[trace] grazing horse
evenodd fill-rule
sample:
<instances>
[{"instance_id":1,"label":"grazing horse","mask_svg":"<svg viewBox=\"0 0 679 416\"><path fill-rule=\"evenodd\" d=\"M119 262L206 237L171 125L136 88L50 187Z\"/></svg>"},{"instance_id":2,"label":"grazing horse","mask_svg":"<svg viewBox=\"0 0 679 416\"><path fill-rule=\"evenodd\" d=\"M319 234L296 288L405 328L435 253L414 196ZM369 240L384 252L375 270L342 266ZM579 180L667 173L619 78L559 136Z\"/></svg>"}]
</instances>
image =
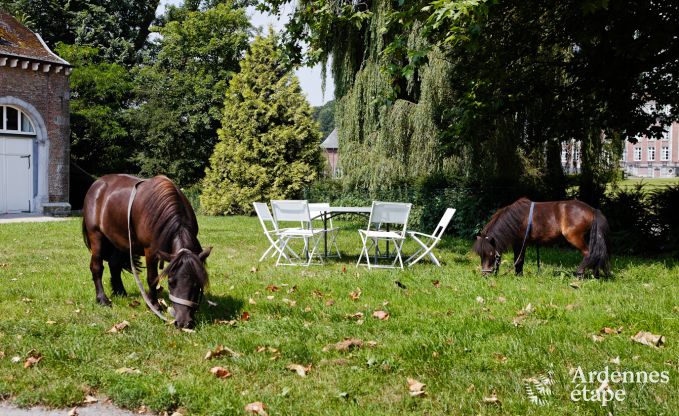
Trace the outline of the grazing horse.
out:
<instances>
[{"instance_id":1,"label":"grazing horse","mask_svg":"<svg viewBox=\"0 0 679 416\"><path fill-rule=\"evenodd\" d=\"M575 200L564 201L536 202L531 209L532 202L524 197L511 204L498 210L476 239L473 249L481 258L482 274L498 272L502 253L511 246L514 252L514 265L517 276L522 274L526 246L531 243L548 244L563 236L567 241L582 253L583 259L577 270L577 274L580 278L589 267L597 278L601 270L607 277L610 270L609 257L610 253L609 232L608 222L602 213L583 202ZM587 242L586 236L589 231L589 242ZM532 211L532 219L529 218Z\"/></svg>"},{"instance_id":2,"label":"grazing horse","mask_svg":"<svg viewBox=\"0 0 679 416\"><path fill-rule=\"evenodd\" d=\"M167 266L161 275L167 275L170 295L175 313L175 325L180 328L191 328L194 324L194 315L198 307L202 293L209 281L204 263L212 248L203 250L197 238L198 226L195 214L187 199L171 180L164 176L158 176L145 180L129 175L111 174L98 179L89 189L84 200L82 230L85 243L91 253L90 268L96 291L96 301L102 305L110 307L111 303L104 292L102 281L104 259L109 263L113 295L127 295L120 276L122 269L131 270L130 242L136 267L139 263L139 256L145 256L147 272L148 296L152 305L159 311L159 306L156 287L159 280L158 265L167 262ZM136 186L136 194L128 211L131 194ZM128 235L128 219L130 226Z\"/></svg>"}]
</instances>

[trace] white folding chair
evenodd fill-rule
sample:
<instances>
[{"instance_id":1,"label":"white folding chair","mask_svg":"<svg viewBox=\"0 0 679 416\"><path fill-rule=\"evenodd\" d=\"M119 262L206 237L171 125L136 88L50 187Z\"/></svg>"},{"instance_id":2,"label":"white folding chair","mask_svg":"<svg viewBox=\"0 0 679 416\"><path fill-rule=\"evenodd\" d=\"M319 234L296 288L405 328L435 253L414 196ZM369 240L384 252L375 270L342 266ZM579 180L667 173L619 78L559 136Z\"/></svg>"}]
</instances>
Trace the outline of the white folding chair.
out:
<instances>
[{"instance_id":1,"label":"white folding chair","mask_svg":"<svg viewBox=\"0 0 679 416\"><path fill-rule=\"evenodd\" d=\"M406 228L409 215L412 204L408 203L404 203L382 202L374 201L372 207L367 229L358 231L362 240L363 246L361 253L357 262L357 266L361 264L361 261L365 255L365 261L368 268L394 268L399 267L403 270L403 263L401 255L401 248L406 236ZM396 254L394 260L391 265L378 265L379 249L379 241L382 240L393 243ZM384 231L380 229L382 224L387 224L402 225L401 229L393 231ZM374 264L371 265L369 251L374 247L375 249ZM396 266L397 260L400 266ZM371 245L367 246L370 240ZM377 225L371 228L375 224Z\"/></svg>"},{"instance_id":2,"label":"white folding chair","mask_svg":"<svg viewBox=\"0 0 679 416\"><path fill-rule=\"evenodd\" d=\"M333 226L332 217L329 217L326 224L330 227L323 229L329 239L329 243L328 245L329 251L333 251L333 246L336 253L336 256L328 254L327 257L336 257L341 259L341 255L336 241L337 233L340 229ZM327 214L327 210L331 205L328 203L308 203L311 219L313 221L323 222L323 213Z\"/></svg>"},{"instance_id":3,"label":"white folding chair","mask_svg":"<svg viewBox=\"0 0 679 416\"><path fill-rule=\"evenodd\" d=\"M317 251L319 243L323 234L323 229L314 229L311 219L308 204L306 200L271 200L273 216L278 225L284 222L295 222L304 224L302 228L293 228L283 229L278 232L281 239L281 249L277 260L276 265L298 265L307 266L311 264L314 257L317 257L322 264L323 258ZM304 251L308 260L295 262L288 257L285 263L281 263L281 257L285 257L282 251L287 250L295 251L289 245L293 239L302 239L304 242Z\"/></svg>"},{"instance_id":4,"label":"white folding chair","mask_svg":"<svg viewBox=\"0 0 679 416\"><path fill-rule=\"evenodd\" d=\"M263 261L266 256L270 254L273 258L277 253L290 261L289 257L284 251L281 244L281 239L279 235L281 231L285 231L288 229L280 230L266 203L253 202L253 204L257 215L266 237L269 241L270 245L266 251L262 255L259 260L259 262ZM288 250L289 254L299 259L298 255L293 250ZM271 223L271 228L267 227L267 223Z\"/></svg>"},{"instance_id":5,"label":"white folding chair","mask_svg":"<svg viewBox=\"0 0 679 416\"><path fill-rule=\"evenodd\" d=\"M437 245L456 211L456 209L451 208L447 208L444 214L435 229L433 234L431 235L409 230L408 235L420 245L420 248L411 256L406 260L407 266L412 266L424 257L428 255L433 263L440 267L440 263L431 250ZM423 237L426 241L422 241Z\"/></svg>"}]
</instances>

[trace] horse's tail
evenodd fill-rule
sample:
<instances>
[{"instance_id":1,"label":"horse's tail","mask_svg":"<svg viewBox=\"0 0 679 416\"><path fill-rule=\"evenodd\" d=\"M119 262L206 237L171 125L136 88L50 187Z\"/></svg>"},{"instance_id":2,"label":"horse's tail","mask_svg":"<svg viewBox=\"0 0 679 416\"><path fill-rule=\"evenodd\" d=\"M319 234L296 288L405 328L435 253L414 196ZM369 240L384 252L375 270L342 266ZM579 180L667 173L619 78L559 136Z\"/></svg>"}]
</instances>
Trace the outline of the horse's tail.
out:
<instances>
[{"instance_id":1,"label":"horse's tail","mask_svg":"<svg viewBox=\"0 0 679 416\"><path fill-rule=\"evenodd\" d=\"M88 235L85 222L85 218L83 216L82 225L82 233L84 242L89 251L90 248L91 250L91 244Z\"/></svg>"},{"instance_id":2,"label":"horse's tail","mask_svg":"<svg viewBox=\"0 0 679 416\"><path fill-rule=\"evenodd\" d=\"M597 276L600 269L608 277L610 270L610 232L609 225L607 220L600 210L595 209L594 216L590 230L589 249L589 256L587 262L586 267L591 268Z\"/></svg>"}]
</instances>

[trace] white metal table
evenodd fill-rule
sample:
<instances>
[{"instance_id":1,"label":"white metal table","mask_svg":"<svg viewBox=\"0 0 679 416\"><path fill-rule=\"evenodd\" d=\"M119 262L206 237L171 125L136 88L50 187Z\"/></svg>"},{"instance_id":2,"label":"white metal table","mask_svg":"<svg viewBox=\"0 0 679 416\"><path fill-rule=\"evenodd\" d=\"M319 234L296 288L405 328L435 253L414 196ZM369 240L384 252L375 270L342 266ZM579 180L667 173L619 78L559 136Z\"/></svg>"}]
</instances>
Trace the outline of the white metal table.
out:
<instances>
[{"instance_id":1,"label":"white metal table","mask_svg":"<svg viewBox=\"0 0 679 416\"><path fill-rule=\"evenodd\" d=\"M328 219L341 215L350 214L356 214L365 216L369 217L372 207L328 207L320 209L320 214L314 218L318 218L320 217L323 221L324 231L325 229L324 238L324 257L328 257L327 244L327 223Z\"/></svg>"}]
</instances>

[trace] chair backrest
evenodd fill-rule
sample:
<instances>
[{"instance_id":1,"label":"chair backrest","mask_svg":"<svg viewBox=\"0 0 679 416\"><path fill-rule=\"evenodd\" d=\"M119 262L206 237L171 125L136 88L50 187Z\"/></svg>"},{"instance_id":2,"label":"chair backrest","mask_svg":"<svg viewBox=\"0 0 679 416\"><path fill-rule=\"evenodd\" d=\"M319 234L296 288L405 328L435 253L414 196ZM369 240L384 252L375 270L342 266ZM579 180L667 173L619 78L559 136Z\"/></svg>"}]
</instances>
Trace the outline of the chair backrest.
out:
<instances>
[{"instance_id":1,"label":"chair backrest","mask_svg":"<svg viewBox=\"0 0 679 416\"><path fill-rule=\"evenodd\" d=\"M266 225L266 222L270 222L272 225L273 231L277 231L278 228L276 222L269 209L266 203L255 202L253 203L255 211L263 228L266 233L270 232Z\"/></svg>"},{"instance_id":2,"label":"chair backrest","mask_svg":"<svg viewBox=\"0 0 679 416\"><path fill-rule=\"evenodd\" d=\"M322 221L321 214L331 207L329 203L310 203L308 204L310 215L312 221ZM332 218L328 218L328 224L332 229Z\"/></svg>"},{"instance_id":3,"label":"chair backrest","mask_svg":"<svg viewBox=\"0 0 679 416\"><path fill-rule=\"evenodd\" d=\"M300 222L306 224L308 224L310 229L312 228L308 203L306 200L272 200L271 203L273 211L273 217L277 223L284 222Z\"/></svg>"},{"instance_id":4,"label":"chair backrest","mask_svg":"<svg viewBox=\"0 0 679 416\"><path fill-rule=\"evenodd\" d=\"M456 211L456 209L451 208L447 208L444 214L438 224L433 234L435 238L440 238L445 231L451 220Z\"/></svg>"},{"instance_id":5,"label":"chair backrest","mask_svg":"<svg viewBox=\"0 0 679 416\"><path fill-rule=\"evenodd\" d=\"M369 230L371 224L392 224L403 225L402 233L405 233L408 219L412 204L408 203L385 202L373 201L368 227Z\"/></svg>"}]
</instances>

